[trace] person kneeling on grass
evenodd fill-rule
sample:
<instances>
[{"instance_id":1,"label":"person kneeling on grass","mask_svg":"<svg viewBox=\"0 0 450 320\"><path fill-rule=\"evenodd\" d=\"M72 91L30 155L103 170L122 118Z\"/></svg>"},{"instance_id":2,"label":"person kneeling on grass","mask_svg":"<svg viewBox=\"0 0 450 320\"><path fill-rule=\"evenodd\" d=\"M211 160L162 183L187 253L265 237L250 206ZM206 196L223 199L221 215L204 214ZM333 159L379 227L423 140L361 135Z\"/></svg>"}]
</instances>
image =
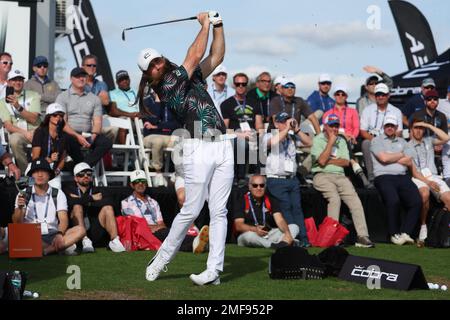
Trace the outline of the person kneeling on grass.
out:
<instances>
[{"instance_id":1,"label":"person kneeling on grass","mask_svg":"<svg viewBox=\"0 0 450 320\"><path fill-rule=\"evenodd\" d=\"M152 232L160 241L164 241L169 233L170 229L165 225L158 202L145 194L147 187L147 179L144 171L140 170L135 170L130 176L130 186L133 190L133 194L121 201L121 210L123 215L128 216L133 216L142 217L146 219L148 225ZM204 252L208 243L209 237L209 226L205 225L196 236L192 236L189 232L185 237L180 247L180 251L197 253L196 254Z\"/></svg>"},{"instance_id":2,"label":"person kneeling on grass","mask_svg":"<svg viewBox=\"0 0 450 320\"><path fill-rule=\"evenodd\" d=\"M277 200L273 198L265 193L266 181L265 177L258 175L250 177L249 184L249 193L245 194L235 211L234 222L235 231L239 234L237 241L239 246L251 247L278 248L289 246L294 244L294 239L299 233L299 227L295 224L287 224L280 210Z\"/></svg>"},{"instance_id":3,"label":"person kneeling on grass","mask_svg":"<svg viewBox=\"0 0 450 320\"><path fill-rule=\"evenodd\" d=\"M69 220L68 217L67 201L66 197L62 191L54 188L49 185L49 180L54 178L54 173L47 160L42 158L32 162L28 175L33 177L35 182L34 186L25 190L17 195L15 203L15 209L11 220L15 223L40 223L42 236L43 250L44 255L60 252L69 255L76 255L76 243L84 237L86 231L82 226L78 226L68 229ZM8 237L6 227L2 232L4 238L2 248L6 251Z\"/></svg>"}]
</instances>

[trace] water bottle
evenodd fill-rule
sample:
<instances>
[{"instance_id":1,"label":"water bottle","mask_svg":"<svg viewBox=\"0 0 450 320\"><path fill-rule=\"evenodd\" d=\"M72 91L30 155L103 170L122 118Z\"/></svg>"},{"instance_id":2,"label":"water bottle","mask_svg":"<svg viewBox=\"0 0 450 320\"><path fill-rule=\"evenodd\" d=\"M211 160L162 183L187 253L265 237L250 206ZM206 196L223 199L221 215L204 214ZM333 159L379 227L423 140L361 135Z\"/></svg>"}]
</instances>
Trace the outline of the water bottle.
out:
<instances>
[{"instance_id":1,"label":"water bottle","mask_svg":"<svg viewBox=\"0 0 450 320\"><path fill-rule=\"evenodd\" d=\"M13 292L13 299L16 300L20 300L21 298L21 297L22 277L20 271L14 271L12 276L11 279L12 286Z\"/></svg>"}]
</instances>

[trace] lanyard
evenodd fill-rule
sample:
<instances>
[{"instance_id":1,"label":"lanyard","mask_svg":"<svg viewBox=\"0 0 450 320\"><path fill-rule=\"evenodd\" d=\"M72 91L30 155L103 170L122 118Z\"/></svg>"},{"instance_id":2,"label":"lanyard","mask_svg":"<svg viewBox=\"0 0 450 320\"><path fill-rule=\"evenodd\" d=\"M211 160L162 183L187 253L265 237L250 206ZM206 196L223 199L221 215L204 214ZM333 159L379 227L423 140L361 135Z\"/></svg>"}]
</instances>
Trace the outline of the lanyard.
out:
<instances>
[{"instance_id":1,"label":"lanyard","mask_svg":"<svg viewBox=\"0 0 450 320\"><path fill-rule=\"evenodd\" d=\"M246 97L244 97L243 104L240 104L239 100L235 97L234 96L235 102L236 100L237 105L241 110L243 114L243 116L245 116L246 106Z\"/></svg>"},{"instance_id":2,"label":"lanyard","mask_svg":"<svg viewBox=\"0 0 450 320\"><path fill-rule=\"evenodd\" d=\"M142 205L140 202L140 201L144 202L143 201L139 199L139 201L133 194L133 198L143 218L144 217L145 219L145 215L146 215L150 214L153 220L156 222L156 218L153 213L154 212L150 209L151 207L151 205L149 201L145 202L147 203L143 202L146 204L146 208L147 208L145 212L143 214L142 209Z\"/></svg>"},{"instance_id":3,"label":"lanyard","mask_svg":"<svg viewBox=\"0 0 450 320\"><path fill-rule=\"evenodd\" d=\"M225 85L223 93L218 97L220 97L224 95L225 95L225 99L227 96L227 86ZM215 92L216 92L215 86L213 83L213 89L212 91L213 95L213 99L216 100L216 96Z\"/></svg>"},{"instance_id":4,"label":"lanyard","mask_svg":"<svg viewBox=\"0 0 450 320\"><path fill-rule=\"evenodd\" d=\"M50 195L48 192L47 194L46 206L45 211L44 220L45 224L47 222L48 210L49 205ZM35 196L34 192L32 195L33 203L33 208L35 217L35 221L39 221L38 219L36 203Z\"/></svg>"},{"instance_id":5,"label":"lanyard","mask_svg":"<svg viewBox=\"0 0 450 320\"><path fill-rule=\"evenodd\" d=\"M378 129L377 126L378 128L378 123L379 113L380 113L378 109L377 107L377 110L376 121L374 129ZM385 110L384 115L381 128L384 126L385 119L386 115L388 112L388 108L386 108L386 112Z\"/></svg>"},{"instance_id":6,"label":"lanyard","mask_svg":"<svg viewBox=\"0 0 450 320\"><path fill-rule=\"evenodd\" d=\"M266 100L266 111L268 112L265 112L263 105L263 101L261 98L260 103L260 107L261 115L265 116L269 115L269 110L270 100L268 97Z\"/></svg>"},{"instance_id":7,"label":"lanyard","mask_svg":"<svg viewBox=\"0 0 450 320\"><path fill-rule=\"evenodd\" d=\"M425 153L425 157L424 166L422 166L422 160L421 162L420 154L418 148L420 148L421 145L417 145L415 146L417 154L417 162L420 170L424 169L422 168L427 168L428 160L428 151L426 145L424 144Z\"/></svg>"},{"instance_id":8,"label":"lanyard","mask_svg":"<svg viewBox=\"0 0 450 320\"><path fill-rule=\"evenodd\" d=\"M125 90L119 89L125 96L127 99L129 103L129 106L132 106L136 103L134 103L136 100L136 96L134 92L135 91L130 90L127 92L131 92L133 94L134 98L132 101Z\"/></svg>"},{"instance_id":9,"label":"lanyard","mask_svg":"<svg viewBox=\"0 0 450 320\"><path fill-rule=\"evenodd\" d=\"M292 108L291 113L291 118L294 118L295 120L295 102L292 102L291 104ZM286 105L283 97L281 96L280 95L280 99L282 103L283 109L283 111L287 112L286 109Z\"/></svg>"},{"instance_id":10,"label":"lanyard","mask_svg":"<svg viewBox=\"0 0 450 320\"><path fill-rule=\"evenodd\" d=\"M81 191L79 187L77 187L78 194L81 199ZM92 196L92 188L90 188L89 192L89 196Z\"/></svg>"},{"instance_id":11,"label":"lanyard","mask_svg":"<svg viewBox=\"0 0 450 320\"><path fill-rule=\"evenodd\" d=\"M252 202L253 198L250 192L248 194L250 211L251 211L255 224L255 226L258 226L259 224L253 207L253 203ZM263 224L261 225L265 225L266 223L266 210L264 201L263 199L262 213L263 219Z\"/></svg>"}]
</instances>

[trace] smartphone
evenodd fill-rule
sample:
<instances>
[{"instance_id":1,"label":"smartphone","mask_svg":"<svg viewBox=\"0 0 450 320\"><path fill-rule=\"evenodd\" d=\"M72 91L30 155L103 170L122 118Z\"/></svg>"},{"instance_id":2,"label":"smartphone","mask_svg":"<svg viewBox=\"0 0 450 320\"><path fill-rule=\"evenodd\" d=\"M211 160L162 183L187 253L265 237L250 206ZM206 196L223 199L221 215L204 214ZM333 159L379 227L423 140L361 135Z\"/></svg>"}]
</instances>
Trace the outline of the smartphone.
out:
<instances>
[{"instance_id":1,"label":"smartphone","mask_svg":"<svg viewBox=\"0 0 450 320\"><path fill-rule=\"evenodd\" d=\"M6 87L6 92L5 97L7 97L11 95L14 95L14 88L9 86Z\"/></svg>"}]
</instances>

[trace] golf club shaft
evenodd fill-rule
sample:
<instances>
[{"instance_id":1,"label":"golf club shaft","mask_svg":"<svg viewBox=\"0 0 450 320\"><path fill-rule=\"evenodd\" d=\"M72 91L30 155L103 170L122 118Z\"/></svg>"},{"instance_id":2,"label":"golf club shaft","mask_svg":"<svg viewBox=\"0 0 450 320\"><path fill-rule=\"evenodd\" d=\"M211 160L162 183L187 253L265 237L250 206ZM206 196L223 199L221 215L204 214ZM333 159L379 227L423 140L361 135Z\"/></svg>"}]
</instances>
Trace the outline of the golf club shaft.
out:
<instances>
[{"instance_id":1,"label":"golf club shaft","mask_svg":"<svg viewBox=\"0 0 450 320\"><path fill-rule=\"evenodd\" d=\"M184 21L193 20L197 19L197 17L195 16L193 17L179 19L167 21L156 23L138 26L127 28L123 30L122 35L122 39L125 40L125 31L126 31L143 28L153 26L159 25L172 23Z\"/></svg>"}]
</instances>

